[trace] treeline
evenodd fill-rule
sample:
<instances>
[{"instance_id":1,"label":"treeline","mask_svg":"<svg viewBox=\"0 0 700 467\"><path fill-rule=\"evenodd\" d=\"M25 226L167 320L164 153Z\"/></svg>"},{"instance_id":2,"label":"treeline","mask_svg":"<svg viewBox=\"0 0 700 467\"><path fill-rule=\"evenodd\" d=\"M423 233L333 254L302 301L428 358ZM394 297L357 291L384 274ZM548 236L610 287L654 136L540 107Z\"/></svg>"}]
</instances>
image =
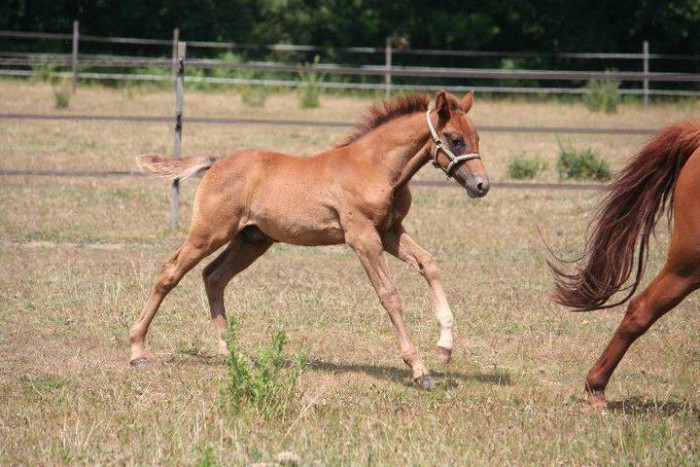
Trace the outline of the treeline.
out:
<instances>
[{"instance_id":1,"label":"treeline","mask_svg":"<svg viewBox=\"0 0 700 467\"><path fill-rule=\"evenodd\" d=\"M185 40L229 41L254 44L289 43L337 46L381 46L388 35L398 35L407 39L412 47L441 49L552 52L606 51L639 52L643 40L650 40L655 53L700 54L700 0L511 0L507 1L477 0L467 1L445 0L440 1L412 0L395 1L377 0L178 0L167 1L147 0L4 0L0 5L0 29L26 31L69 32L74 19L80 20L82 33L103 36L125 36L155 38L169 38L174 27L180 27ZM3 47L27 47L18 41L3 41Z\"/></svg>"}]
</instances>

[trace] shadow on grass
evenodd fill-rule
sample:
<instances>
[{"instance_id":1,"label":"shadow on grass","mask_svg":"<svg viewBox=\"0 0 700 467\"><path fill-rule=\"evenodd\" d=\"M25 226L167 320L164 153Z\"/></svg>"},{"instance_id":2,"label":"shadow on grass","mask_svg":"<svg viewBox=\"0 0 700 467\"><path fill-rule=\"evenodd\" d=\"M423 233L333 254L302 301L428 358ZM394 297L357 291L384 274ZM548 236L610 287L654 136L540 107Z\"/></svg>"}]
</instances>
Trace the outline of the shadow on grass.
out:
<instances>
[{"instance_id":1,"label":"shadow on grass","mask_svg":"<svg viewBox=\"0 0 700 467\"><path fill-rule=\"evenodd\" d=\"M682 413L700 415L700 406L691 402L670 400L664 401L645 400L639 397L633 397L618 401L608 401L608 411L615 414L645 415L650 414L660 415L666 417Z\"/></svg>"},{"instance_id":2,"label":"shadow on grass","mask_svg":"<svg viewBox=\"0 0 700 467\"><path fill-rule=\"evenodd\" d=\"M410 370L396 367L383 365L332 363L310 358L307 362L309 369L332 373L363 373L379 379L388 379L407 382L406 385L412 385ZM431 371L432 376L439 380L443 380L448 387L455 386L455 381L470 381L499 386L510 386L514 384L509 372L495 368L492 372L484 373L466 373L455 371ZM214 366L226 366L226 357L218 354L208 354L192 348L172 355L163 361L168 363L189 361L201 365ZM287 365L295 365L294 361L289 361Z\"/></svg>"},{"instance_id":3,"label":"shadow on grass","mask_svg":"<svg viewBox=\"0 0 700 467\"><path fill-rule=\"evenodd\" d=\"M383 365L359 364L351 364L333 363L311 359L307 363L310 368L316 370L333 373L364 373L370 376L382 379L389 379L410 381L411 377L411 372L407 369L401 369L396 367ZM443 379L447 381L474 381L487 384L502 386L511 386L514 384L509 373L502 370L495 369L492 373L466 373L454 371L445 371L447 372L433 371L431 374L438 379Z\"/></svg>"}]
</instances>

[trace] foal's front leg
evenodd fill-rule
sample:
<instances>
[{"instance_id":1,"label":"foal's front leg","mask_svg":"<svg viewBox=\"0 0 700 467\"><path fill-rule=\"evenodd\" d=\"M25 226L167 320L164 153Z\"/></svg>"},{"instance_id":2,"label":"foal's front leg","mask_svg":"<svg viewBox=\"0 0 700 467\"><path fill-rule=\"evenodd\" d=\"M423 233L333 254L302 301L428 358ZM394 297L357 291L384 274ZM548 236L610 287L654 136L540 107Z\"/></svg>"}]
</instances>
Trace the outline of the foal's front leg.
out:
<instances>
[{"instance_id":1,"label":"foal's front leg","mask_svg":"<svg viewBox=\"0 0 700 467\"><path fill-rule=\"evenodd\" d=\"M413 381L425 388L433 388L435 383L421 360L415 347L406 329L399 293L391 279L384 254L384 248L380 236L372 224L358 228L354 228L346 234L346 242L357 254L383 306L389 315L399 342L402 357L404 361L412 370Z\"/></svg>"},{"instance_id":2,"label":"foal's front leg","mask_svg":"<svg viewBox=\"0 0 700 467\"><path fill-rule=\"evenodd\" d=\"M439 271L436 263L432 256L413 240L401 225L384 234L383 241L385 250L402 261L417 269L426 280L431 289L436 319L440 327L440 335L437 345L438 356L443 363L450 363L453 346L454 318L439 278Z\"/></svg>"}]
</instances>

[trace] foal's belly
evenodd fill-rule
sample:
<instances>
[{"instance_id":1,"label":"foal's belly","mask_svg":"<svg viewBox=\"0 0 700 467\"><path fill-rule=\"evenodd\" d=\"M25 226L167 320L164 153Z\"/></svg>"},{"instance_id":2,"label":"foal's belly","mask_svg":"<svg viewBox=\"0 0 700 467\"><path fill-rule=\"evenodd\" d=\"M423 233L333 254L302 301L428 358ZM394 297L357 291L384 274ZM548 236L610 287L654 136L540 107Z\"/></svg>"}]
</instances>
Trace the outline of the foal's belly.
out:
<instances>
[{"instance_id":1,"label":"foal's belly","mask_svg":"<svg viewBox=\"0 0 700 467\"><path fill-rule=\"evenodd\" d=\"M297 208L296 209L272 210L268 209L264 212L254 213L248 223L255 225L264 233L276 241L296 245L306 246L329 245L344 243L344 233L337 218L332 211L322 207L308 207L304 209Z\"/></svg>"}]
</instances>

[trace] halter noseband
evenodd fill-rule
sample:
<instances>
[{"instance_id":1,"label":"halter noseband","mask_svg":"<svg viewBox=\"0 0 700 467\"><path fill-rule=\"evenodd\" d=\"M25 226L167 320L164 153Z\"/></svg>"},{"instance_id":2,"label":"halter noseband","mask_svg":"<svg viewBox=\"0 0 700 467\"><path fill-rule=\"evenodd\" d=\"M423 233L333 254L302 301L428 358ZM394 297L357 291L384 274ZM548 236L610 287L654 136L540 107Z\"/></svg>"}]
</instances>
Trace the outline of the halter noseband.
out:
<instances>
[{"instance_id":1,"label":"halter noseband","mask_svg":"<svg viewBox=\"0 0 700 467\"><path fill-rule=\"evenodd\" d=\"M426 113L426 119L434 144L431 154L433 161L433 165L442 169L446 174L448 178L452 177L454 171L463 163L469 160L481 158L479 153L468 153L457 156L447 148L445 143L439 136L432 123L430 116L431 112L435 109L429 108ZM440 166L437 160L438 154L441 150L444 153L450 161L447 167Z\"/></svg>"}]
</instances>

